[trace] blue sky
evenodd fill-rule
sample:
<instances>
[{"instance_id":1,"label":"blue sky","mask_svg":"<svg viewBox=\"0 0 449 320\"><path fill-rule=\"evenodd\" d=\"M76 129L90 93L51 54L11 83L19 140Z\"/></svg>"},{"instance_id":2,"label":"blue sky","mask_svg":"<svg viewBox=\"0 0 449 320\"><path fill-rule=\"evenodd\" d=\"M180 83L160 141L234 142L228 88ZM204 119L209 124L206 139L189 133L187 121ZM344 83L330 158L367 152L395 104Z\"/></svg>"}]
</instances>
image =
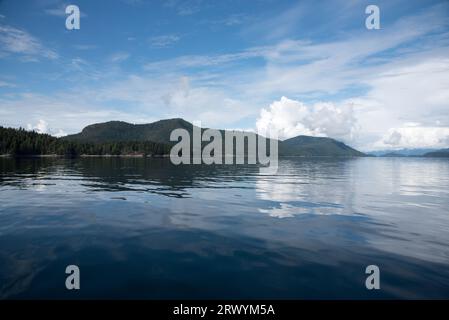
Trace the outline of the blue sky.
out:
<instances>
[{"instance_id":1,"label":"blue sky","mask_svg":"<svg viewBox=\"0 0 449 320\"><path fill-rule=\"evenodd\" d=\"M282 139L301 134L333 137L364 150L449 146L449 3L445 1L290 1L268 0L236 1L177 0L65 1L51 0L29 1L2 0L0 7L0 125L27 128L58 135L74 133L91 123L114 120L143 123L165 118L182 117L190 121L201 121L203 126L255 130L273 129ZM70 4L78 5L81 13L81 30L66 30L65 25L65 7ZM375 3L380 9L381 30L368 30L365 26L365 7Z\"/></svg>"}]
</instances>

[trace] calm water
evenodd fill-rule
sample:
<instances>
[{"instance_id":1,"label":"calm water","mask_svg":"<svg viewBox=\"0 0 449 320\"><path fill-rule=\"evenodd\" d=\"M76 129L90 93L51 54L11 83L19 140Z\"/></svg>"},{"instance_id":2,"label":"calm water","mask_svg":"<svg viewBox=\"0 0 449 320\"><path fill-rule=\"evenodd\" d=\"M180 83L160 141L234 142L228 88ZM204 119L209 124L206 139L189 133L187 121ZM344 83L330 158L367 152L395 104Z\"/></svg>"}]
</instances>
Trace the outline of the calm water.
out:
<instances>
[{"instance_id":1,"label":"calm water","mask_svg":"<svg viewBox=\"0 0 449 320\"><path fill-rule=\"evenodd\" d=\"M167 159L83 159L73 160L51 159L0 159L0 298L307 298L449 298L449 161L442 159L386 159L365 158L340 160L281 160L278 174L274 176L260 175L257 166L172 166ZM368 291L365 287L365 267L371 264L379 265L381 273L381 291ZM65 266L77 264L81 270L81 291L65 290Z\"/></svg>"}]
</instances>

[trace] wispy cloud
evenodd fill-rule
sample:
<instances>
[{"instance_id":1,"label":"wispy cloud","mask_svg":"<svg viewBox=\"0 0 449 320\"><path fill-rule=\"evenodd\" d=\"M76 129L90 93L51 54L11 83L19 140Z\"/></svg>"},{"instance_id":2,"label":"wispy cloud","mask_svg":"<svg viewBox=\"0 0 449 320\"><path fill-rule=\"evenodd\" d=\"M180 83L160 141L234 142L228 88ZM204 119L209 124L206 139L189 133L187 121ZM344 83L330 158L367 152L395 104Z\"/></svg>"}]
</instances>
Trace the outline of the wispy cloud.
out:
<instances>
[{"instance_id":1,"label":"wispy cloud","mask_svg":"<svg viewBox=\"0 0 449 320\"><path fill-rule=\"evenodd\" d=\"M90 50L98 48L98 46L97 45L89 44L76 44L78 45L73 45L72 47L78 50Z\"/></svg>"},{"instance_id":2,"label":"wispy cloud","mask_svg":"<svg viewBox=\"0 0 449 320\"><path fill-rule=\"evenodd\" d=\"M27 32L23 30L6 25L0 25L0 53L3 52L3 54L20 54L24 58L28 60L33 61L38 60L38 58L54 59L58 59L58 54L53 50L47 48L36 38Z\"/></svg>"},{"instance_id":3,"label":"wispy cloud","mask_svg":"<svg viewBox=\"0 0 449 320\"><path fill-rule=\"evenodd\" d=\"M239 52L226 54L208 55L199 55L181 56L176 58L148 63L144 66L145 70L170 70L172 71L196 68L208 68L208 70L215 66L223 67L234 62L239 62L255 58L261 58L265 57L270 49L270 47L257 47Z\"/></svg>"},{"instance_id":4,"label":"wispy cloud","mask_svg":"<svg viewBox=\"0 0 449 320\"><path fill-rule=\"evenodd\" d=\"M246 14L239 13L235 13L228 16L224 18L218 19L212 19L214 20L209 19L201 21L200 24L205 24L214 25L216 26L221 25L227 27L232 27L242 25L248 23L253 20L254 20L254 18Z\"/></svg>"},{"instance_id":5,"label":"wispy cloud","mask_svg":"<svg viewBox=\"0 0 449 320\"><path fill-rule=\"evenodd\" d=\"M179 36L174 34L170 34L168 35L163 35L152 37L149 40L151 46L157 48L166 48L171 46L180 40Z\"/></svg>"},{"instance_id":6,"label":"wispy cloud","mask_svg":"<svg viewBox=\"0 0 449 320\"><path fill-rule=\"evenodd\" d=\"M177 14L182 16L191 15L196 13L200 11L202 2L204 2L201 0L167 0L165 3L166 6L175 10L176 10Z\"/></svg>"},{"instance_id":7,"label":"wispy cloud","mask_svg":"<svg viewBox=\"0 0 449 320\"><path fill-rule=\"evenodd\" d=\"M300 24L305 14L310 14L307 10L307 5L302 2L298 2L295 6L290 7L279 13L268 16L260 17L245 28L242 32L245 35L253 35L255 34L259 37L266 39L279 39L288 36L291 31Z\"/></svg>"},{"instance_id":8,"label":"wispy cloud","mask_svg":"<svg viewBox=\"0 0 449 320\"><path fill-rule=\"evenodd\" d=\"M0 81L0 88L3 87L7 87L11 88L16 87L16 85L12 83L1 80Z\"/></svg>"},{"instance_id":9,"label":"wispy cloud","mask_svg":"<svg viewBox=\"0 0 449 320\"><path fill-rule=\"evenodd\" d=\"M66 11L65 11L68 5L70 5L70 3L61 3L56 7L48 8L44 9L44 13L51 16L60 17L67 17ZM83 11L80 10L80 15L82 18L86 18L87 16L87 14Z\"/></svg>"},{"instance_id":10,"label":"wispy cloud","mask_svg":"<svg viewBox=\"0 0 449 320\"><path fill-rule=\"evenodd\" d=\"M122 2L129 5L141 5L143 2L143 0L119 0Z\"/></svg>"},{"instance_id":11,"label":"wispy cloud","mask_svg":"<svg viewBox=\"0 0 449 320\"><path fill-rule=\"evenodd\" d=\"M114 63L122 62L126 60L130 57L130 54L126 52L119 52L112 54L109 58L110 61Z\"/></svg>"}]
</instances>

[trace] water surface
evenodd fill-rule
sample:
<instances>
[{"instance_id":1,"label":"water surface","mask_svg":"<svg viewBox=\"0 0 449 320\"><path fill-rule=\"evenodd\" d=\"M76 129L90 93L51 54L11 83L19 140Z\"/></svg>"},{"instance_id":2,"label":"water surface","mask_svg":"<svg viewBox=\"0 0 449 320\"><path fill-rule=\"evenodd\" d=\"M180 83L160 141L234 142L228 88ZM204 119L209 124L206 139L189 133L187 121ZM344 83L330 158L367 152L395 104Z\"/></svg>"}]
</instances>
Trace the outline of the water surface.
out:
<instances>
[{"instance_id":1,"label":"water surface","mask_svg":"<svg viewBox=\"0 0 449 320\"><path fill-rule=\"evenodd\" d=\"M316 159L281 159L277 175L261 175L256 166L174 166L166 159L89 158L85 159L0 159L0 298L142 298L146 299L185 298L285 298L289 299L312 298L449 298L449 161L445 159L404 158ZM81 291L68 291L65 287L65 266L77 264L81 271ZM372 264L379 266L381 273L381 290L372 291L365 289L365 267Z\"/></svg>"}]
</instances>

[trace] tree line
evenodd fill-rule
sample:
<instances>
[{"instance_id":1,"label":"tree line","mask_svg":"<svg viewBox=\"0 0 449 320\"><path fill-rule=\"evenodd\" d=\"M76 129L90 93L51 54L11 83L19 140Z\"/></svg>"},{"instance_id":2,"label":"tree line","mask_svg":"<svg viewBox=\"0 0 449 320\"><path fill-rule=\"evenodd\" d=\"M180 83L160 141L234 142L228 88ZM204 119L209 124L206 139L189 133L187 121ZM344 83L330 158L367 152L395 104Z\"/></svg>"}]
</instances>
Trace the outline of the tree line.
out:
<instances>
[{"instance_id":1,"label":"tree line","mask_svg":"<svg viewBox=\"0 0 449 320\"><path fill-rule=\"evenodd\" d=\"M152 155L158 155L169 154L170 150L169 145L147 141L123 141L100 143L91 143L74 141L70 141L63 138L57 138L47 134L43 134L32 131L28 131L22 128L17 129L11 128L5 128L0 126L0 154L8 154L14 156L49 155L57 155L69 157L74 157L82 155L131 155L135 154Z\"/></svg>"}]
</instances>

